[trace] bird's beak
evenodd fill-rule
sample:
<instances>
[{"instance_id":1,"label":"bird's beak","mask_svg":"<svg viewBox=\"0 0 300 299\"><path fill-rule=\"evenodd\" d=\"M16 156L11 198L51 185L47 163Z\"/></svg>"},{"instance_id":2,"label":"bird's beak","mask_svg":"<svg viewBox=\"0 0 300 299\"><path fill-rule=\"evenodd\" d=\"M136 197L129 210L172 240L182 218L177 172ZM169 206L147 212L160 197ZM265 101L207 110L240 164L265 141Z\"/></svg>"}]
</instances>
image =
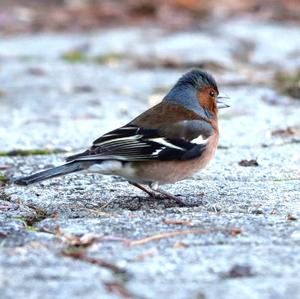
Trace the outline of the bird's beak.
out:
<instances>
[{"instance_id":1,"label":"bird's beak","mask_svg":"<svg viewBox=\"0 0 300 299\"><path fill-rule=\"evenodd\" d=\"M219 109L231 107L229 105L223 102L224 98L226 100L230 99L227 95L223 93L219 93L219 95L217 97L217 108Z\"/></svg>"}]
</instances>

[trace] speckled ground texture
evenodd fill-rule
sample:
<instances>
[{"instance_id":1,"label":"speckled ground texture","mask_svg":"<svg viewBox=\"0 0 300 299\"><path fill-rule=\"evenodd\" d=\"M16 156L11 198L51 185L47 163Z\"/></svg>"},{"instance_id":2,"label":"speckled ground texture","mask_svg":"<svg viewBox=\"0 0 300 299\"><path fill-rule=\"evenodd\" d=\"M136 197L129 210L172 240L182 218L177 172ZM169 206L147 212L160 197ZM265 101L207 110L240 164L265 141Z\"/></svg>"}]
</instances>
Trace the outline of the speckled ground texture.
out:
<instances>
[{"instance_id":1,"label":"speckled ground texture","mask_svg":"<svg viewBox=\"0 0 300 299\"><path fill-rule=\"evenodd\" d=\"M274 77L279 72L292 73L300 69L300 27L236 19L202 30L177 33L159 29L128 28L107 30L86 34L44 34L0 39L0 173L10 179L61 163L66 155L84 149L97 137L109 130L125 123L148 107L158 102L180 75L195 64L209 68L219 83L220 89L229 95L231 108L220 112L221 141L215 160L208 169L165 189L181 196L196 207L180 207L171 201L151 199L119 178L88 174L72 175L23 188L6 182L0 188L0 293L2 299L19 298L65 299L70 298L147 298L203 299L260 298L267 299L300 298L300 99L290 97L277 86ZM63 153L44 155L4 156L12 150L57 149ZM254 160L259 165L244 166L238 164L243 160Z\"/></svg>"}]
</instances>

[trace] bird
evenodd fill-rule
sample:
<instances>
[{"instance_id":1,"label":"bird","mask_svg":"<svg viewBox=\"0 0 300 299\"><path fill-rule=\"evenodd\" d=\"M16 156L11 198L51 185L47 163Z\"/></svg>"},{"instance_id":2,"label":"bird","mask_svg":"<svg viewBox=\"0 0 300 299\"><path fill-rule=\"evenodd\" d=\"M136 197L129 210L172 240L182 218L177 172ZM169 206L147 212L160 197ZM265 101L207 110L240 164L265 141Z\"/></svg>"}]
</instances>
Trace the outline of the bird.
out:
<instances>
[{"instance_id":1,"label":"bird","mask_svg":"<svg viewBox=\"0 0 300 299\"><path fill-rule=\"evenodd\" d=\"M14 182L19 185L28 185L52 178L82 171L107 175L116 175L124 178L132 185L142 190L152 197L164 197L182 204L181 198L170 193L161 188L161 185L175 183L191 176L198 171L206 167L215 155L219 139L218 114L219 109L229 107L223 100L229 97L219 92L217 84L212 75L201 69L193 69L180 77L161 102L144 112L125 125L107 133L96 139L88 149L83 152L67 157L65 164L27 176L18 178Z\"/></svg>"}]
</instances>

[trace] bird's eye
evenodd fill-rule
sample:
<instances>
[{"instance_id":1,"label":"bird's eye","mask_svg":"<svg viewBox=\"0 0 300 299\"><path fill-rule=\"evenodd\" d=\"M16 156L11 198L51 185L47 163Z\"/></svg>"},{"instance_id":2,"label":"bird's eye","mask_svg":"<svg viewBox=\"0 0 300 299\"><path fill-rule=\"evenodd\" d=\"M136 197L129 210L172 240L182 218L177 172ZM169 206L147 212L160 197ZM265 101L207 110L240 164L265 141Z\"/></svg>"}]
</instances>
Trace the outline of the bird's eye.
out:
<instances>
[{"instance_id":1,"label":"bird's eye","mask_svg":"<svg viewBox=\"0 0 300 299\"><path fill-rule=\"evenodd\" d=\"M211 97L215 97L215 91L211 90L209 93L209 94Z\"/></svg>"}]
</instances>

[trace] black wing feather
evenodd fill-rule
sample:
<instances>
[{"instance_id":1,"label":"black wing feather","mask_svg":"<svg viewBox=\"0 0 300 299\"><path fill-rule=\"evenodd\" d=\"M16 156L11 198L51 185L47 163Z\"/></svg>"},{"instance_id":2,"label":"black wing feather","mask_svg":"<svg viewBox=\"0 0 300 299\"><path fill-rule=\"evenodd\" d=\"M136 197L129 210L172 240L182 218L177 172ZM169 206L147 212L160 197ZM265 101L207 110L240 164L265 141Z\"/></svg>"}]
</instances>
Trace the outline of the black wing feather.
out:
<instances>
[{"instance_id":1,"label":"black wing feather","mask_svg":"<svg viewBox=\"0 0 300 299\"><path fill-rule=\"evenodd\" d=\"M86 151L82 153L68 157L66 161L76 161L74 160L89 161L111 159L126 161L150 161L157 160L161 161L176 160L189 160L201 156L206 147L205 143L201 144L197 144L181 138L168 138L160 129L148 129L135 126L125 126L110 132L95 140L92 147Z\"/></svg>"}]
</instances>

